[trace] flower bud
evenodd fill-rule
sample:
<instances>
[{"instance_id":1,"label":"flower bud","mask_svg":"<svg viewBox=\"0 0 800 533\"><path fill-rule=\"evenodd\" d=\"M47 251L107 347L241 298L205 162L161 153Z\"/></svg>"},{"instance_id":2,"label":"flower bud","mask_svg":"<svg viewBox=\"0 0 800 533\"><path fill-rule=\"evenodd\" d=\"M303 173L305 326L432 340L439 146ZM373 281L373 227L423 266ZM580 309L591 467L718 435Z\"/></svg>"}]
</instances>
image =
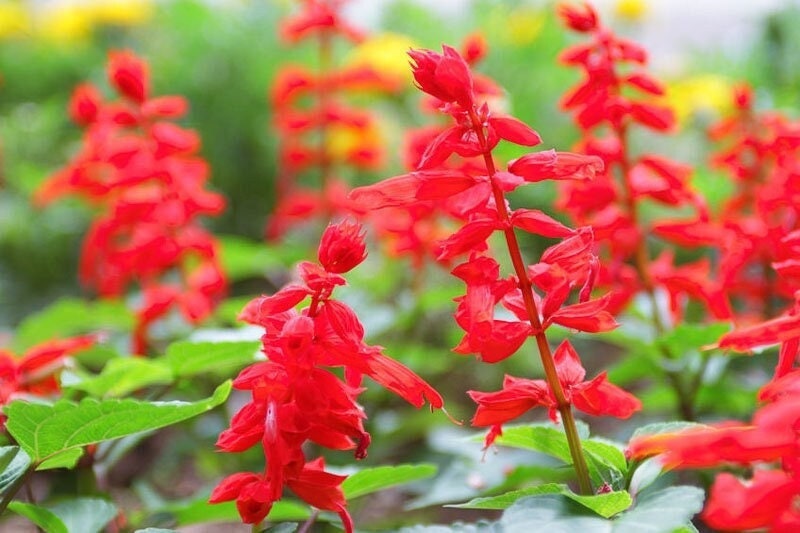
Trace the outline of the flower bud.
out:
<instances>
[{"instance_id":1,"label":"flower bud","mask_svg":"<svg viewBox=\"0 0 800 533\"><path fill-rule=\"evenodd\" d=\"M361 224L355 221L347 219L335 224L329 224L322 236L318 252L318 258L320 263L327 272L340 274L352 270L366 258L366 246Z\"/></svg>"},{"instance_id":2,"label":"flower bud","mask_svg":"<svg viewBox=\"0 0 800 533\"><path fill-rule=\"evenodd\" d=\"M147 98L149 90L149 76L147 64L140 58L130 51L111 51L109 55L108 77L111 84L119 93L139 103L144 102Z\"/></svg>"}]
</instances>

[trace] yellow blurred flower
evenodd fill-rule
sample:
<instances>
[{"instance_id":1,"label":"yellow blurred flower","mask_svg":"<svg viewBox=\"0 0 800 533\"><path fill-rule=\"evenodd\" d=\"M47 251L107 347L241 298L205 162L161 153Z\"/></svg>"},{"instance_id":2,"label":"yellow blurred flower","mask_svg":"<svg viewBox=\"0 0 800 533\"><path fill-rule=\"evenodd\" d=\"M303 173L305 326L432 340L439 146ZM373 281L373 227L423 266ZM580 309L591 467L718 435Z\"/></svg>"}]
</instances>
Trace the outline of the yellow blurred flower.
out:
<instances>
[{"instance_id":1,"label":"yellow blurred flower","mask_svg":"<svg viewBox=\"0 0 800 533\"><path fill-rule=\"evenodd\" d=\"M733 86L730 80L721 76L710 74L706 74L688 78L667 84L666 93L664 97L665 103L674 109L678 123L683 124L694 115L703 114L722 115L730 109L733 99Z\"/></svg>"},{"instance_id":2,"label":"yellow blurred flower","mask_svg":"<svg viewBox=\"0 0 800 533\"><path fill-rule=\"evenodd\" d=\"M133 26L142 24L149 20L152 16L154 11L152 2L149 0L102 0L102 1L91 4L92 17L97 24L104 24L124 26Z\"/></svg>"},{"instance_id":3,"label":"yellow blurred flower","mask_svg":"<svg viewBox=\"0 0 800 533\"><path fill-rule=\"evenodd\" d=\"M345 67L369 67L393 83L404 86L409 86L413 80L407 53L409 49L417 47L416 43L409 37L393 33L382 33L370 37L351 50L345 60Z\"/></svg>"},{"instance_id":4,"label":"yellow blurred flower","mask_svg":"<svg viewBox=\"0 0 800 533\"><path fill-rule=\"evenodd\" d=\"M360 128L343 125L333 125L328 128L327 135L327 144L326 149L328 156L332 159L339 161L347 160L354 154L364 151L379 153L383 144L382 135L379 129L375 123L370 123L365 128Z\"/></svg>"},{"instance_id":5,"label":"yellow blurred flower","mask_svg":"<svg viewBox=\"0 0 800 533\"><path fill-rule=\"evenodd\" d=\"M84 41L91 35L92 21L86 6L82 4L64 3L43 8L39 11L36 22L36 29L38 34L45 39L65 43Z\"/></svg>"},{"instance_id":6,"label":"yellow blurred flower","mask_svg":"<svg viewBox=\"0 0 800 533\"><path fill-rule=\"evenodd\" d=\"M642 19L647 14L648 8L646 0L617 0L614 7L615 14L620 18L630 21L637 21Z\"/></svg>"},{"instance_id":7,"label":"yellow blurred flower","mask_svg":"<svg viewBox=\"0 0 800 533\"><path fill-rule=\"evenodd\" d=\"M488 14L487 27L491 29L492 40L497 40L503 43L518 46L523 46L534 42L542 32L547 17L543 10L525 6L510 10L503 6L498 6Z\"/></svg>"},{"instance_id":8,"label":"yellow blurred flower","mask_svg":"<svg viewBox=\"0 0 800 533\"><path fill-rule=\"evenodd\" d=\"M30 18L28 13L19 2L0 2L0 38L12 37L16 35L27 33L30 31Z\"/></svg>"},{"instance_id":9,"label":"yellow blurred flower","mask_svg":"<svg viewBox=\"0 0 800 533\"><path fill-rule=\"evenodd\" d=\"M545 15L543 11L528 7L514 9L509 15L507 21L507 38L510 43L519 46L525 45L535 41L542 31L545 21Z\"/></svg>"}]
</instances>

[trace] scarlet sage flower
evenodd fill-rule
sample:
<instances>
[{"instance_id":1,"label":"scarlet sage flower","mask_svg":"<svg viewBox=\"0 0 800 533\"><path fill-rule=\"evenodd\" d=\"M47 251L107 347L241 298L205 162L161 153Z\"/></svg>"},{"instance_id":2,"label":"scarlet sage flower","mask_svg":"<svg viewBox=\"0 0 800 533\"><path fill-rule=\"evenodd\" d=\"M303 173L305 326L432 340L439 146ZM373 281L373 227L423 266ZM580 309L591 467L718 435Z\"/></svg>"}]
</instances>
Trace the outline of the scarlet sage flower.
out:
<instances>
[{"instance_id":1,"label":"scarlet sage flower","mask_svg":"<svg viewBox=\"0 0 800 533\"><path fill-rule=\"evenodd\" d=\"M455 122L432 138L422 153L415 171L354 190L349 196L363 210L412 207L419 203L459 198L462 226L437 246L438 260L451 260L467 255L467 260L452 270L466 285L466 295L457 298L456 321L466 332L455 351L462 354L476 354L485 362L496 363L514 354L527 338L535 337L546 375L546 382L508 377L500 393L470 392L479 405L473 425L491 425L487 445L502 431L501 425L537 405L557 406L562 422L569 427L567 433L573 460L583 492L591 491L589 476L575 431L572 404L592 412L629 416L639 406L636 400L607 383L603 375L584 384L579 361L566 356L566 344L554 359L544 332L555 323L574 329L593 332L612 330L617 324L605 309L609 301L606 297L591 299L599 263L592 252L592 228L571 229L541 212L528 209L511 210L504 195L525 183L546 180L587 180L604 169L601 158L551 151L524 156L503 170L498 168L491 152L501 140L532 147L542 142L538 133L514 117L496 113L477 91L469 65L456 50L444 45L442 54L428 50L411 50L413 75L420 90L439 100L439 109ZM517 229L564 241L551 247L536 265L527 266L521 256L516 234ZM515 274L501 278L499 264L491 256L487 240L498 231L504 235ZM464 158L474 158L482 164L455 166L448 162L454 154ZM511 320L495 318L495 307L501 303L512 314ZM577 292L578 302L570 303L572 293ZM600 406L605 400L610 402L606 408Z\"/></svg>"},{"instance_id":2,"label":"scarlet sage flower","mask_svg":"<svg viewBox=\"0 0 800 533\"><path fill-rule=\"evenodd\" d=\"M169 122L187 113L188 103L180 96L151 97L148 65L130 51L109 53L108 78L120 99L106 102L97 88L89 84L80 85L74 92L69 108L70 117L86 130L81 150L70 163L47 180L36 193L37 202L44 205L66 194L79 195L98 206L98 213L84 241L80 262L81 282L105 298L124 297L133 286L140 290L142 304L138 306L133 342L134 353L146 353L150 326L173 310L178 310L188 322L196 323L209 315L226 290L226 280L220 266L216 240L196 220L203 215L217 216L224 208L224 198L204 188L209 174L207 163L196 154L201 146L198 134Z\"/></svg>"},{"instance_id":3,"label":"scarlet sage flower","mask_svg":"<svg viewBox=\"0 0 800 533\"><path fill-rule=\"evenodd\" d=\"M257 298L246 305L240 316L241 320L264 328L263 351L267 360L244 369L234 381L234 388L251 392L251 400L231 419L231 426L219 436L217 447L224 452L240 452L260 444L264 451L266 466L263 473L236 473L222 480L210 497L212 503L235 500L244 523L258 523L267 516L274 502L281 498L285 487L311 506L339 514L346 531L352 532L353 526L341 488L345 478L325 471L322 459L307 461L303 448L307 442L338 450L354 450L355 459L364 459L371 440L363 425L366 415L357 402L362 376L368 376L418 408L427 402L434 408L443 408L442 398L434 389L406 367L384 355L381 347L367 345L364 341L364 329L354 311L331 296L335 288L346 283L341 275L356 267L365 259L364 232L359 224L348 220L328 226L323 235L318 253L318 263L302 262L298 266L300 281L287 285L274 294ZM328 369L333 367L344 368L344 382ZM305 301L309 304L299 311L295 308Z\"/></svg>"},{"instance_id":4,"label":"scarlet sage flower","mask_svg":"<svg viewBox=\"0 0 800 533\"><path fill-rule=\"evenodd\" d=\"M91 347L96 341L95 337L89 335L58 340L52 340L37 345L27 350L25 354L19 357L9 351L0 349L0 406L4 405L19 395L33 395L41 397L51 395L59 391L57 375L63 366L65 357Z\"/></svg>"}]
</instances>

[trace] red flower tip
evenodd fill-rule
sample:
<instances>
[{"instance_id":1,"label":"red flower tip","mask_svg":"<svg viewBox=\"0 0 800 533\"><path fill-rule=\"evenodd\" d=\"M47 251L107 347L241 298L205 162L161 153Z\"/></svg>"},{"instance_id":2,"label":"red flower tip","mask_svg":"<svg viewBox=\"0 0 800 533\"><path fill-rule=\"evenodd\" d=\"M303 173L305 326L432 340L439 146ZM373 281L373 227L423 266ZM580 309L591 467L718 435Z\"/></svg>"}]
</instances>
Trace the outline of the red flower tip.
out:
<instances>
[{"instance_id":1,"label":"red flower tip","mask_svg":"<svg viewBox=\"0 0 800 533\"><path fill-rule=\"evenodd\" d=\"M473 65L485 57L487 50L487 43L485 37L479 32L474 32L466 37L462 45L463 55L468 64Z\"/></svg>"},{"instance_id":2,"label":"red flower tip","mask_svg":"<svg viewBox=\"0 0 800 533\"><path fill-rule=\"evenodd\" d=\"M751 87L744 83L742 83L734 87L734 101L737 108L743 110L752 108L753 100L753 92Z\"/></svg>"},{"instance_id":3,"label":"red flower tip","mask_svg":"<svg viewBox=\"0 0 800 533\"><path fill-rule=\"evenodd\" d=\"M108 75L111 85L121 94L137 102L142 103L147 99L149 91L149 76L148 67L145 61L130 51L111 51L109 55Z\"/></svg>"},{"instance_id":4,"label":"red flower tip","mask_svg":"<svg viewBox=\"0 0 800 533\"><path fill-rule=\"evenodd\" d=\"M77 86L72 95L69 105L69 114L71 119L77 124L82 125L86 125L90 124L96 120L99 109L102 103L102 97L96 87L89 83L85 83Z\"/></svg>"},{"instance_id":5,"label":"red flower tip","mask_svg":"<svg viewBox=\"0 0 800 533\"><path fill-rule=\"evenodd\" d=\"M327 227L322 236L318 252L318 260L327 272L341 274L351 270L365 260L366 254L365 234L360 223L347 219L336 224L332 224Z\"/></svg>"},{"instance_id":6,"label":"red flower tip","mask_svg":"<svg viewBox=\"0 0 800 533\"><path fill-rule=\"evenodd\" d=\"M593 8L586 2L579 6L566 4L560 4L557 8L557 12L567 26L576 31L585 33L594 31L599 28L599 22L597 14Z\"/></svg>"},{"instance_id":7,"label":"red flower tip","mask_svg":"<svg viewBox=\"0 0 800 533\"><path fill-rule=\"evenodd\" d=\"M447 103L456 103L465 108L470 108L474 105L473 98L473 81L468 64L454 48L443 45L443 55L429 50L410 50L408 54L412 61L413 75L418 87L423 91Z\"/></svg>"}]
</instances>

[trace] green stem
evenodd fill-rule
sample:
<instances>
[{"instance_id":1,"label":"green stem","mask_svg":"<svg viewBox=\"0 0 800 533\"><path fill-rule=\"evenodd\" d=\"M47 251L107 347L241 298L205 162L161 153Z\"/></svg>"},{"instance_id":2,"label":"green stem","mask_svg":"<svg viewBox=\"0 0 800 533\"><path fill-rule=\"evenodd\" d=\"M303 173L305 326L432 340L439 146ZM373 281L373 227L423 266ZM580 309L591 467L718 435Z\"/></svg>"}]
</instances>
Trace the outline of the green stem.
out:
<instances>
[{"instance_id":1,"label":"green stem","mask_svg":"<svg viewBox=\"0 0 800 533\"><path fill-rule=\"evenodd\" d=\"M542 325L533 295L533 290L515 233L511 223L503 191L494 183L494 177L497 171L491 152L487 147L483 128L475 111L471 109L470 116L473 127L484 150L483 156L495 200L498 216L503 224L506 243L526 308L529 320L534 331L538 349L548 385L555 399L557 409L560 413L578 482L580 492L585 495L592 494L591 479L569 400L567 399L558 375L551 349Z\"/></svg>"}]
</instances>

